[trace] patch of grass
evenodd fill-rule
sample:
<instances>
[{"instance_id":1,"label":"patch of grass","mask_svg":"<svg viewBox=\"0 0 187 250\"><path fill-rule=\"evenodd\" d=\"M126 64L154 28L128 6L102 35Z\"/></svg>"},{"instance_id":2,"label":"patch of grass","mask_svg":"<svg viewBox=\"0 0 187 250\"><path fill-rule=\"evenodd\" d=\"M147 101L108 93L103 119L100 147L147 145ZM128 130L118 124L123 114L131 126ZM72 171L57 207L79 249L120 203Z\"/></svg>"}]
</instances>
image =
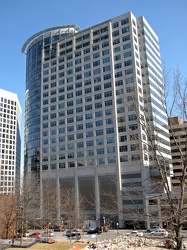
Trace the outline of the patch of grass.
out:
<instances>
[{"instance_id":1,"label":"patch of grass","mask_svg":"<svg viewBox=\"0 0 187 250\"><path fill-rule=\"evenodd\" d=\"M75 246L77 245L81 247L81 249L85 248L87 244L85 243L76 242L78 243L73 242L75 243L67 242L56 242L52 244L44 243L37 243L34 245L28 248L12 248L13 250L29 249L30 250L70 250ZM7 248L10 250L11 248Z\"/></svg>"}]
</instances>

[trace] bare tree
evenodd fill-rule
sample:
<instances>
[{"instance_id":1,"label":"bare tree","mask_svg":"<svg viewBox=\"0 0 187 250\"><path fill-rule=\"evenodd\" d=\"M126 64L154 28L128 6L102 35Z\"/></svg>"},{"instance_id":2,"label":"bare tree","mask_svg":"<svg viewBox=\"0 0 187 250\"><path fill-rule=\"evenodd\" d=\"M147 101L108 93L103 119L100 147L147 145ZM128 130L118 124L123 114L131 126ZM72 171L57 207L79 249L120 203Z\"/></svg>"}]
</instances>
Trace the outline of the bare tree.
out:
<instances>
[{"instance_id":1,"label":"bare tree","mask_svg":"<svg viewBox=\"0 0 187 250\"><path fill-rule=\"evenodd\" d=\"M182 248L183 237L181 233L182 228L187 222L187 208L186 181L187 177L186 173L187 169L187 80L182 78L179 70L176 70L173 78L173 82L167 80L169 76L165 75L165 87L169 86L169 92L166 88L164 92L164 85L158 84L157 91L160 89L159 98L162 102L162 109L169 121L168 125L157 126L154 121L157 120L157 109L152 106L150 101L145 98L144 103L140 104L139 100L135 100L136 96L136 92L134 95L132 104L127 107L134 111L141 130L146 139L139 138L135 131L129 131L129 136L135 140L140 142L143 147L143 157L147 156L151 166L149 164L149 170L155 173L151 176L147 176L152 180L143 180L141 189L143 190L143 195L145 200L148 199L149 204L157 205L158 211L142 211L138 210L138 214L133 203L133 196L139 194L133 190L125 191L124 187L121 195L122 199L129 196L132 201L132 210L124 204L123 213L130 214L133 218L133 212L137 214L145 219L148 218L155 218L155 221L163 221L174 231L174 235L177 245L177 250L181 250ZM127 131L125 124L123 124L123 119L118 119L122 130ZM172 151L170 153L170 140L168 140L168 129L170 133ZM174 168L174 174L172 178L172 163ZM111 198L111 194L104 193ZM144 88L145 92L151 90ZM120 153L124 150L122 145ZM173 187L171 181L171 176L173 181ZM177 117L183 120L182 123ZM164 143L166 147L161 147ZM175 119L170 119L168 118L175 117ZM172 152L172 160L170 156Z\"/></svg>"},{"instance_id":2,"label":"bare tree","mask_svg":"<svg viewBox=\"0 0 187 250\"><path fill-rule=\"evenodd\" d=\"M82 224L85 214L84 216L84 212L85 202L83 197L79 197L79 200L78 205L79 203L78 207L75 202L75 190L72 188L63 188L62 190L61 188L60 202L61 200L60 205L61 214L63 217L64 223L66 223L70 228L73 227L78 227Z\"/></svg>"},{"instance_id":3,"label":"bare tree","mask_svg":"<svg viewBox=\"0 0 187 250\"><path fill-rule=\"evenodd\" d=\"M0 213L1 231L1 237L6 238L11 238L15 237L16 233L16 211L15 206L16 208L16 203L15 196L11 195L3 195L5 196L0 196Z\"/></svg>"},{"instance_id":4,"label":"bare tree","mask_svg":"<svg viewBox=\"0 0 187 250\"><path fill-rule=\"evenodd\" d=\"M38 209L40 197L39 186L38 177L34 174L26 172L24 178L21 182L21 185L20 192L15 194L15 201L16 217L17 223L16 221L17 227L17 232L21 237L20 245L22 245L22 241L24 233L26 233L28 226L29 225L33 226L35 220L38 214Z\"/></svg>"},{"instance_id":5,"label":"bare tree","mask_svg":"<svg viewBox=\"0 0 187 250\"><path fill-rule=\"evenodd\" d=\"M173 79L173 83L169 82L167 77L165 77L165 87L169 86L170 91L166 90L167 96L163 99L163 106L164 106L169 120L167 128L170 132L172 158L172 162L168 161L164 156L166 152L162 152L160 145L163 143L159 136L160 131L158 127L156 128L150 127L147 122L143 122L139 119L141 125L148 138L148 146L154 160L154 165L155 169L158 169L161 177L155 183L155 187L159 185L163 187L165 191L159 198L161 211L160 216L163 221L164 221L173 229L177 245L176 249L181 250L182 248L183 237L181 232L183 225L187 223L187 197L185 193L186 189L187 151L187 115L186 111L187 99L187 81L182 78L179 70L176 70ZM173 179L177 179L177 188L173 185L171 187L170 178L172 172L171 163L173 163L174 171L174 175ZM179 117L186 122L179 122ZM177 171L181 173L176 177ZM156 134L152 134L154 130ZM174 116L176 118L170 118Z\"/></svg>"},{"instance_id":6,"label":"bare tree","mask_svg":"<svg viewBox=\"0 0 187 250\"><path fill-rule=\"evenodd\" d=\"M45 180L43 180L42 187L42 216L41 214L42 221L44 226L48 233L49 227L55 224L56 224L57 216L57 208L58 200L56 194L56 183L55 179L51 178Z\"/></svg>"}]
</instances>

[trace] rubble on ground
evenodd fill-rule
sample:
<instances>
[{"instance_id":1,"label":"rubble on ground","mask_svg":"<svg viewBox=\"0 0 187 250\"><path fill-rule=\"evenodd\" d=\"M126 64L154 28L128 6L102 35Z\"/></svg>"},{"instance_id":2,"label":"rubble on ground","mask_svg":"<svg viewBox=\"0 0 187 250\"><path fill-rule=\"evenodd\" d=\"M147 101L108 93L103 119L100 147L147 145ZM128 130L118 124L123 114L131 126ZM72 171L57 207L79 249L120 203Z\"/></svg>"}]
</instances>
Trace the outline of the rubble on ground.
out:
<instances>
[{"instance_id":1,"label":"rubble on ground","mask_svg":"<svg viewBox=\"0 0 187 250\"><path fill-rule=\"evenodd\" d=\"M123 250L128 249L134 247L155 247L159 245L159 242L152 239L150 239L143 237L134 237L122 236L118 236L114 239L111 239L100 242L94 242L87 244L89 245L84 248L86 250L90 249L101 250L103 249L108 250L112 249L113 250ZM160 245L163 245L163 243L160 243Z\"/></svg>"}]
</instances>

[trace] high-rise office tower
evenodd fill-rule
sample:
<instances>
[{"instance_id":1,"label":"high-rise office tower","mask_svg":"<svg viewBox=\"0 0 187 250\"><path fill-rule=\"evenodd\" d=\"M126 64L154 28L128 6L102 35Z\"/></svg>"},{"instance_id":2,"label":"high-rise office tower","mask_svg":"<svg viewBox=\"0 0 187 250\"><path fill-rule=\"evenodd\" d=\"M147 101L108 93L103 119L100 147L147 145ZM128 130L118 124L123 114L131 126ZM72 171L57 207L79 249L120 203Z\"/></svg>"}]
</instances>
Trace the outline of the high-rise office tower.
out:
<instances>
[{"instance_id":1,"label":"high-rise office tower","mask_svg":"<svg viewBox=\"0 0 187 250\"><path fill-rule=\"evenodd\" d=\"M20 179L21 153L21 109L20 104L18 98L16 94L2 89L0 89L0 179L0 194L3 195L13 194L17 191L19 191Z\"/></svg>"},{"instance_id":2,"label":"high-rise office tower","mask_svg":"<svg viewBox=\"0 0 187 250\"><path fill-rule=\"evenodd\" d=\"M75 202L79 208L80 197L86 197L86 201L94 196L93 207L87 204L86 213L91 218L98 220L106 216L108 220L118 221L121 228L126 222L135 220L135 214L126 212L138 208L138 211L146 211L145 195L155 192L151 187L154 176L160 174L154 168L154 160L148 148L149 139L141 124L142 120L149 127L152 138L169 165L171 159L168 130L164 127L168 124L164 106L162 72L158 39L151 27L143 17L137 18L131 13L127 13L83 30L74 25L60 26L47 29L37 33L27 40L21 50L27 55L26 76L25 138L25 170L39 173L41 186L45 180L54 179L56 183L58 203L58 215L59 219L64 216L60 206L61 189L73 187L75 191ZM118 210L109 213L105 211L101 205L107 192L117 195ZM122 197L120 193L120 189L124 191Z\"/></svg>"}]
</instances>

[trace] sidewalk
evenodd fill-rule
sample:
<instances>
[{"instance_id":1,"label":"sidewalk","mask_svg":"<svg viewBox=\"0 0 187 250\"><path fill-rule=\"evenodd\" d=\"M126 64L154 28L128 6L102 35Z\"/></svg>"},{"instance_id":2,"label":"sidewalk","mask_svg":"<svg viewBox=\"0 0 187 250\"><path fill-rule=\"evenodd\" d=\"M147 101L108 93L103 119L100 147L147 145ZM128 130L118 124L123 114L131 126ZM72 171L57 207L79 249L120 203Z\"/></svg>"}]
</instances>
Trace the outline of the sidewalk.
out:
<instances>
[{"instance_id":1,"label":"sidewalk","mask_svg":"<svg viewBox=\"0 0 187 250\"><path fill-rule=\"evenodd\" d=\"M14 247L19 246L20 248L21 244L21 239L19 238L17 239L0 239L0 250L8 247L9 246L13 247L16 246ZM35 243L35 239L25 238L27 237L23 238L22 244L22 248L23 247L34 244Z\"/></svg>"}]
</instances>

